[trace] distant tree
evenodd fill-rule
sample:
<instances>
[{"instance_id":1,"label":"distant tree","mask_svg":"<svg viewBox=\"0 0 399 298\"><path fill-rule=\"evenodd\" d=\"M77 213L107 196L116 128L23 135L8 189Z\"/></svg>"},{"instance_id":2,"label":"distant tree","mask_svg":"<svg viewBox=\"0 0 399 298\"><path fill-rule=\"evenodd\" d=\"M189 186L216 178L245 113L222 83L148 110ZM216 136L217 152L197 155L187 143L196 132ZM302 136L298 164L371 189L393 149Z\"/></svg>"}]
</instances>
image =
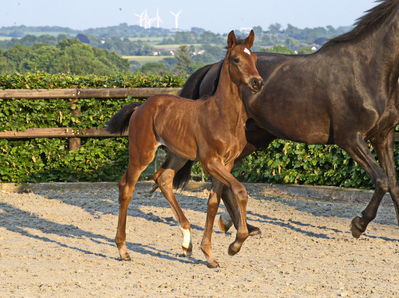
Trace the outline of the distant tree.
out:
<instances>
[{"instance_id":1,"label":"distant tree","mask_svg":"<svg viewBox=\"0 0 399 298\"><path fill-rule=\"evenodd\" d=\"M0 50L0 73L21 72L21 73L30 72L42 71L50 73L65 72L69 72L73 74L93 74L104 75L129 71L129 62L116 54L116 53L92 47L90 45L84 44L75 39L67 39L60 42L56 47L51 45L39 44L29 47L22 45L17 45L7 50Z\"/></svg>"},{"instance_id":2,"label":"distant tree","mask_svg":"<svg viewBox=\"0 0 399 298\"><path fill-rule=\"evenodd\" d=\"M261 38L263 34L263 30L261 26L255 26L252 28L254 32L257 39Z\"/></svg>"},{"instance_id":3,"label":"distant tree","mask_svg":"<svg viewBox=\"0 0 399 298\"><path fill-rule=\"evenodd\" d=\"M276 53L289 54L295 54L295 51L290 49L286 47L281 45L277 45L269 49L261 49L261 51L266 52Z\"/></svg>"},{"instance_id":4,"label":"distant tree","mask_svg":"<svg viewBox=\"0 0 399 298\"><path fill-rule=\"evenodd\" d=\"M281 24L277 23L273 24L271 24L268 29L269 29L270 33L275 34L281 33L280 32L282 28Z\"/></svg>"},{"instance_id":5,"label":"distant tree","mask_svg":"<svg viewBox=\"0 0 399 298\"><path fill-rule=\"evenodd\" d=\"M4 56L4 51L2 50L0 50L0 74L8 74L16 72L16 68L15 63L14 63L9 59Z\"/></svg>"},{"instance_id":6,"label":"distant tree","mask_svg":"<svg viewBox=\"0 0 399 298\"><path fill-rule=\"evenodd\" d=\"M26 46L20 45L16 45L16 46L4 52L4 56L8 59L9 59L11 63L15 65L16 71L21 73L26 72L33 71L32 67L30 62L33 56L33 54L30 48Z\"/></svg>"},{"instance_id":7,"label":"distant tree","mask_svg":"<svg viewBox=\"0 0 399 298\"><path fill-rule=\"evenodd\" d=\"M177 62L176 58L172 57L168 57L163 59L162 58L161 63L162 63L169 69L174 69L175 65L176 67Z\"/></svg>"},{"instance_id":8,"label":"distant tree","mask_svg":"<svg viewBox=\"0 0 399 298\"><path fill-rule=\"evenodd\" d=\"M31 66L31 71L42 71L50 73L54 73L58 70L56 68L57 60L60 55L61 51L57 48L53 46L43 44L39 44L32 47L32 56L30 64Z\"/></svg>"},{"instance_id":9,"label":"distant tree","mask_svg":"<svg viewBox=\"0 0 399 298\"><path fill-rule=\"evenodd\" d=\"M146 63L139 68L138 71L143 73L146 74L153 74L162 75L171 74L171 72L165 65L165 64L157 62L152 62L150 63Z\"/></svg>"},{"instance_id":10,"label":"distant tree","mask_svg":"<svg viewBox=\"0 0 399 298\"><path fill-rule=\"evenodd\" d=\"M193 70L193 64L194 64L193 60L190 55L189 48L186 46L180 46L176 52L175 57L177 61L177 63L175 67L175 72L179 75L183 75L190 74Z\"/></svg>"},{"instance_id":11,"label":"distant tree","mask_svg":"<svg viewBox=\"0 0 399 298\"><path fill-rule=\"evenodd\" d=\"M192 27L190 31L197 34L201 34L205 32L206 30L202 28L196 27Z\"/></svg>"},{"instance_id":12,"label":"distant tree","mask_svg":"<svg viewBox=\"0 0 399 298\"><path fill-rule=\"evenodd\" d=\"M310 54L314 52L311 48L302 48L297 50L298 54Z\"/></svg>"},{"instance_id":13,"label":"distant tree","mask_svg":"<svg viewBox=\"0 0 399 298\"><path fill-rule=\"evenodd\" d=\"M76 35L76 37L79 41L83 43L90 44L90 39L84 34L80 33Z\"/></svg>"},{"instance_id":14,"label":"distant tree","mask_svg":"<svg viewBox=\"0 0 399 298\"><path fill-rule=\"evenodd\" d=\"M315 38L314 43L321 46L322 45L327 41L327 38L323 37L321 37L316 39Z\"/></svg>"}]
</instances>

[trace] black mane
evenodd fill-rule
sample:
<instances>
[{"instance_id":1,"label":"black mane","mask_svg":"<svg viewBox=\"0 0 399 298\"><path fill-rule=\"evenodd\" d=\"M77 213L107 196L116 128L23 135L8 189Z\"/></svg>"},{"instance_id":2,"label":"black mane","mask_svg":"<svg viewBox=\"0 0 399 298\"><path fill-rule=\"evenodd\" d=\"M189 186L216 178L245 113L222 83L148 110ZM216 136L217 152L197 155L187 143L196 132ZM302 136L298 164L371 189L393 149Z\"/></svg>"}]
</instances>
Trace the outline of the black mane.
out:
<instances>
[{"instance_id":1,"label":"black mane","mask_svg":"<svg viewBox=\"0 0 399 298\"><path fill-rule=\"evenodd\" d=\"M399 5L399 0L378 0L375 2L381 2L380 4L365 12L367 13L361 17L356 21L352 30L348 32L338 36L326 42L323 47L329 46L333 44L355 40L361 37L365 34L377 29L378 28L389 19L395 15L396 9Z\"/></svg>"}]
</instances>

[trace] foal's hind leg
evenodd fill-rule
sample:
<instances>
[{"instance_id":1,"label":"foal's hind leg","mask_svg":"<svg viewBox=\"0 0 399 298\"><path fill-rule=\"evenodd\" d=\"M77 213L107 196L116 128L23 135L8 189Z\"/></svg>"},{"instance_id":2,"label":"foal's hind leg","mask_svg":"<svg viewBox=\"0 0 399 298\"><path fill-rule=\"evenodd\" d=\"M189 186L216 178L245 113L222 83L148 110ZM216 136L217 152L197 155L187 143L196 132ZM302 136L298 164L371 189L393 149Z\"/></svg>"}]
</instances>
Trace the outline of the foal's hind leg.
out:
<instances>
[{"instance_id":1,"label":"foal's hind leg","mask_svg":"<svg viewBox=\"0 0 399 298\"><path fill-rule=\"evenodd\" d=\"M162 167L154 176L154 178L161 191L167 200L172 210L177 221L179 222L181 231L183 235L182 247L184 255L190 256L192 252L192 241L190 223L186 217L175 197L173 190L173 179L176 172L183 167L187 160L179 157L170 153L167 160Z\"/></svg>"},{"instance_id":2,"label":"foal's hind leg","mask_svg":"<svg viewBox=\"0 0 399 298\"><path fill-rule=\"evenodd\" d=\"M126 226L127 210L133 194L138 178L142 172L154 158L156 149L156 142L151 142L145 146L145 144L141 143L143 150L139 150L135 143L130 142L129 151L129 155L130 155L128 168L121 180L119 184L119 207L117 231L115 239L115 242L118 248L121 260L129 260L131 259L126 246Z\"/></svg>"}]
</instances>

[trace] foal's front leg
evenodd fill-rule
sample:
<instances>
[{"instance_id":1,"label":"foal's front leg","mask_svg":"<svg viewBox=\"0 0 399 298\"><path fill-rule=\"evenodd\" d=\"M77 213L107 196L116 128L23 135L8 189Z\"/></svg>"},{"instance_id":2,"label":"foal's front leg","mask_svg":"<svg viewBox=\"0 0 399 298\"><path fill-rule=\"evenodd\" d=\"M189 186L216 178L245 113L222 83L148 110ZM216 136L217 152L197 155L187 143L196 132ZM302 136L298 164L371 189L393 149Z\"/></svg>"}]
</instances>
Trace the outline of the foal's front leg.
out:
<instances>
[{"instance_id":1,"label":"foal's front leg","mask_svg":"<svg viewBox=\"0 0 399 298\"><path fill-rule=\"evenodd\" d=\"M205 255L207 259L208 267L211 268L219 267L219 265L212 253L211 241L213 229L214 221L220 203L221 193L223 188L223 184L215 179L213 179L212 189L209 196L208 203L207 214L201 246L201 250Z\"/></svg>"},{"instance_id":2,"label":"foal's front leg","mask_svg":"<svg viewBox=\"0 0 399 298\"><path fill-rule=\"evenodd\" d=\"M215 159L211 159L203 163L208 173L225 185L229 187L232 191L236 200L237 204L240 214L240 218L235 241L230 244L228 252L230 255L234 255L239 252L243 243L248 237L248 230L246 222L246 208L248 200L248 195L246 190L244 186L230 173L231 167L226 168L219 160Z\"/></svg>"}]
</instances>

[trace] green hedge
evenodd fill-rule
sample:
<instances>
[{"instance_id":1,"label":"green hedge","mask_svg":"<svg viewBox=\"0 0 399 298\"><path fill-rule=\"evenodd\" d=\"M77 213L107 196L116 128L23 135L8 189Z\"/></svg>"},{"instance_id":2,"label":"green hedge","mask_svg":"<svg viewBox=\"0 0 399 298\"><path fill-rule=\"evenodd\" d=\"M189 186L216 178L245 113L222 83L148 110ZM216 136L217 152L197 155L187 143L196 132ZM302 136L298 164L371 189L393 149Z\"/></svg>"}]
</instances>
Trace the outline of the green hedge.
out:
<instances>
[{"instance_id":1,"label":"green hedge","mask_svg":"<svg viewBox=\"0 0 399 298\"><path fill-rule=\"evenodd\" d=\"M10 140L0 139L0 182L36 182L59 181L117 181L127 165L127 138L100 138L82 139L82 147L75 151L68 151L68 139L42 139L38 138L26 140ZM78 105L81 109L81 116L73 118L70 112L70 100L34 100L30 99L12 100L0 99L0 131L13 129L22 130L35 127L63 127L86 128L94 127L103 128L112 115L129 102L138 101L128 97L125 99L87 99L79 100ZM183 83L183 78L172 76L145 76L136 74L108 77L91 75L87 76L79 76L62 74L52 75L41 73L30 74L0 75L0 89L39 88L71 88L76 87L85 88L160 87L180 87Z\"/></svg>"},{"instance_id":2,"label":"green hedge","mask_svg":"<svg viewBox=\"0 0 399 298\"><path fill-rule=\"evenodd\" d=\"M0 140L0 181L5 182L87 181L117 181L125 169L127 162L127 138L94 138L82 139L82 147L75 151L68 151L68 141L64 139ZM342 150L336 146L309 145L278 140L271 143L267 149L249 156L234 172L241 180L253 182L288 183L343 186L348 187L367 188L372 186L368 175ZM77 127L81 128L104 127L107 120L125 104L136 99L121 99L98 100L92 99L78 100L82 113L80 117L71 118L69 100L8 100L0 99L0 131L12 129L22 130L33 127ZM31 74L0 75L0 89L25 88L60 88L83 87L97 88L128 87L181 87L185 81L181 78L172 76L149 76L137 75L105 77L99 76L75 76L62 74L52 75L40 73ZM197 165L193 170L197 175L201 170ZM397 158L399 152L396 147Z\"/></svg>"},{"instance_id":3,"label":"green hedge","mask_svg":"<svg viewBox=\"0 0 399 298\"><path fill-rule=\"evenodd\" d=\"M363 169L359 167L347 153L336 145L308 145L301 143L279 140L275 140L270 144L266 150L257 152L247 157L238 169L235 170L235 175L244 181L295 184L324 185L359 188L372 188L373 186L369 177ZM398 147L396 147L396 160L398 162L399 152ZM399 169L397 162L397 169Z\"/></svg>"}]
</instances>

